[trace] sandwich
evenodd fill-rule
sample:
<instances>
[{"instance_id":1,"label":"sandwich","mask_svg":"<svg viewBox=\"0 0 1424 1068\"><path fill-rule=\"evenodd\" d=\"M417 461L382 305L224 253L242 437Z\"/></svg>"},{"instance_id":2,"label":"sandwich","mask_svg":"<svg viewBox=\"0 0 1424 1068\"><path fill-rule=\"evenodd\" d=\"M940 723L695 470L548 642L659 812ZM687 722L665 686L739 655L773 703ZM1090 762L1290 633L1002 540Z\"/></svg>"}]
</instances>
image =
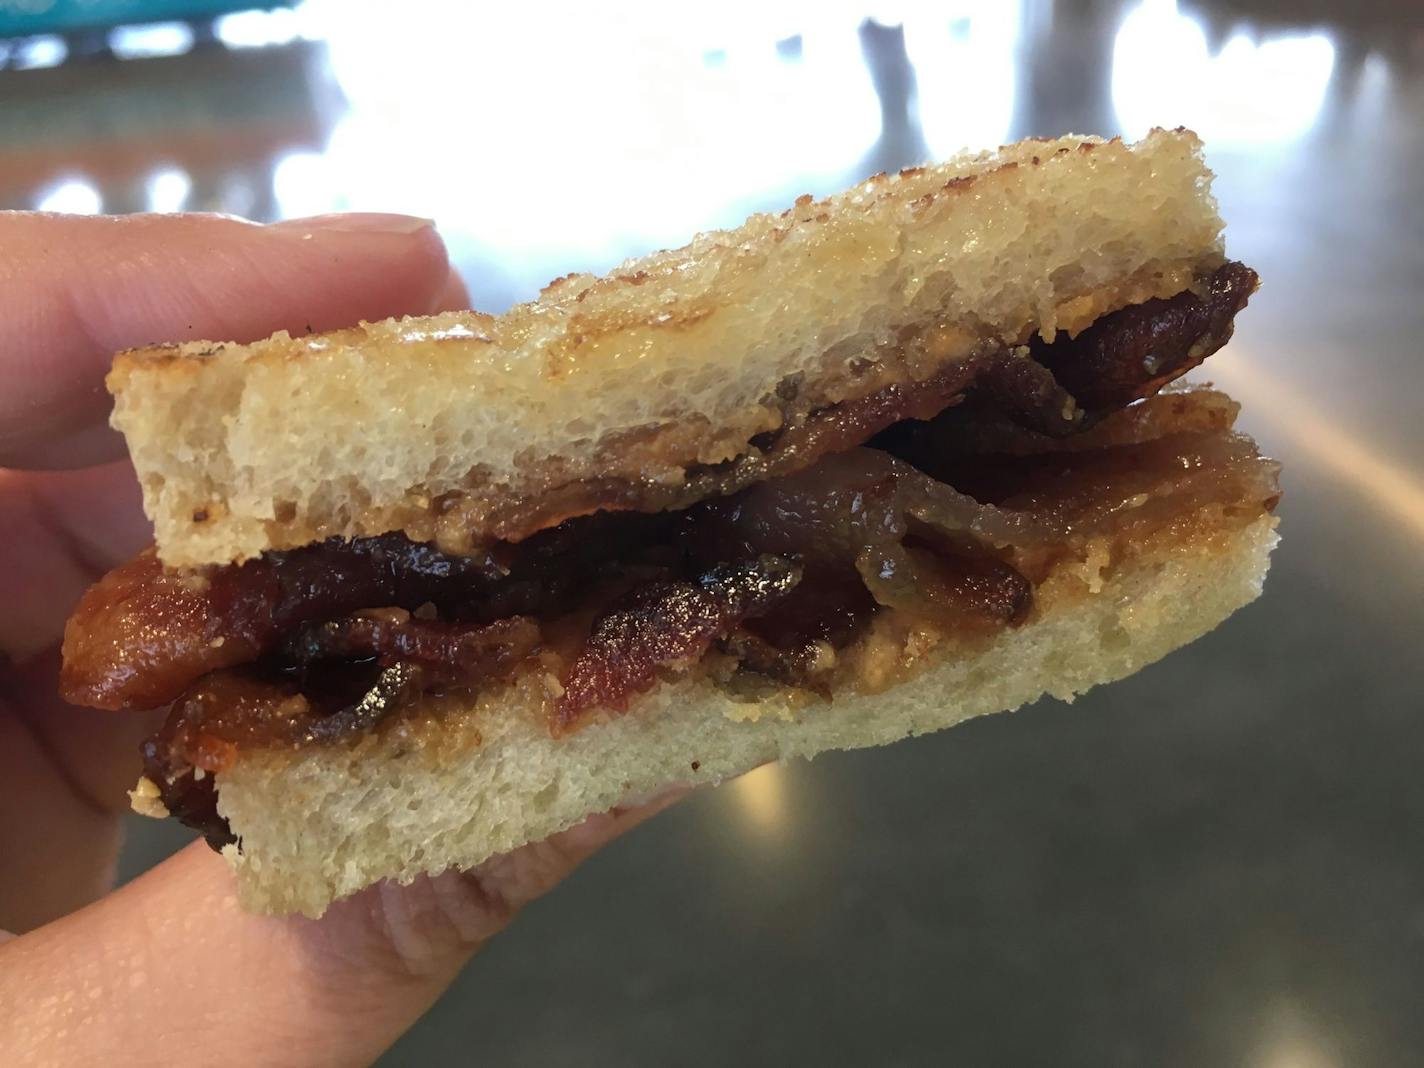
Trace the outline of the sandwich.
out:
<instances>
[{"instance_id":1,"label":"sandwich","mask_svg":"<svg viewBox=\"0 0 1424 1068\"><path fill-rule=\"evenodd\" d=\"M469 866L663 787L716 783L767 762L881 744L1124 677L1208 631L1259 594L1276 536L1277 466L1233 428L1238 405L1210 386L1175 381L1224 345L1259 279L1227 255L1198 138L1179 128L1131 144L1080 137L1026 142L888 176L621 265L606 276L568 275L504 314L450 313L256 342L162 344L117 355L108 380L157 543L94 585L66 627L61 688L67 701L111 710L167 709L165 725L145 743L134 808L190 824L231 862L248 909L313 915L370 883Z\"/></svg>"}]
</instances>

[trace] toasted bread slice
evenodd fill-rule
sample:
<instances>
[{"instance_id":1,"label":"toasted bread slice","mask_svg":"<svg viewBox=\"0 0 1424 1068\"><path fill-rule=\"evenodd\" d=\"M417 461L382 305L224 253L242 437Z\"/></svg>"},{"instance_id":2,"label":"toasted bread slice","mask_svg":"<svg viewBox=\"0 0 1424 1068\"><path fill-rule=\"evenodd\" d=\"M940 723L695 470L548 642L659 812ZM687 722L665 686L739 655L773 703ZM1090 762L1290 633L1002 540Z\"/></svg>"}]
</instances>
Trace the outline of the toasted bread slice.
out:
<instances>
[{"instance_id":1,"label":"toasted bread slice","mask_svg":"<svg viewBox=\"0 0 1424 1068\"><path fill-rule=\"evenodd\" d=\"M1078 137L1029 142L871 180L817 203L806 197L781 215L757 215L735 230L705 234L683 248L627 262L606 277L568 276L500 317L463 312L381 323L297 339L281 334L252 345L193 342L122 353L108 380L116 401L113 422L127 436L163 561L173 567L229 562L327 537L405 531L417 541L441 537L440 518L454 510L462 535L520 538L519 504L591 485L561 512L541 514L544 525L599 506L598 495L626 486L677 486L695 470L745 457L767 435L825 408L901 383L919 381L981 350L1022 344L1035 333L1078 332L1103 314L1147 299L1174 295L1222 262L1221 229L1195 134L1155 131L1136 145Z\"/></svg>"}]
</instances>

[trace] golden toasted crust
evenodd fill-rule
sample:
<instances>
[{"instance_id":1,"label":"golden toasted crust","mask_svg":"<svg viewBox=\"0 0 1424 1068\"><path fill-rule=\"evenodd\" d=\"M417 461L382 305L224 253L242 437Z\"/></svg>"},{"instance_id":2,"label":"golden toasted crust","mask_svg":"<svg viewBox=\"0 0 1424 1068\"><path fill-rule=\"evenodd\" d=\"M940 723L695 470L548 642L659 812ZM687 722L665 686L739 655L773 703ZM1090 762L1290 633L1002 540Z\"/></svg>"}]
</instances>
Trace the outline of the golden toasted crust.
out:
<instances>
[{"instance_id":1,"label":"golden toasted crust","mask_svg":"<svg viewBox=\"0 0 1424 1068\"><path fill-rule=\"evenodd\" d=\"M917 381L984 346L1020 344L1036 331L1075 330L1126 304L1174 294L1221 261L1220 226L1194 134L1156 131L1137 145L1078 138L1033 142L873 179L818 203L805 196L781 215L756 215L736 230L704 234L685 247L627 262L605 278L571 274L549 285L537 300L495 317L471 312L380 323L300 339L281 334L250 346L200 342L121 353L108 380L116 399L114 423L128 438L164 562L183 566L234 560L330 535L368 535L399 528L427 540L453 505L477 533L500 534L497 517L519 502L597 479L624 484L678 485L690 466L716 464L748 454L753 438L814 410L901 382Z\"/></svg>"}]
</instances>

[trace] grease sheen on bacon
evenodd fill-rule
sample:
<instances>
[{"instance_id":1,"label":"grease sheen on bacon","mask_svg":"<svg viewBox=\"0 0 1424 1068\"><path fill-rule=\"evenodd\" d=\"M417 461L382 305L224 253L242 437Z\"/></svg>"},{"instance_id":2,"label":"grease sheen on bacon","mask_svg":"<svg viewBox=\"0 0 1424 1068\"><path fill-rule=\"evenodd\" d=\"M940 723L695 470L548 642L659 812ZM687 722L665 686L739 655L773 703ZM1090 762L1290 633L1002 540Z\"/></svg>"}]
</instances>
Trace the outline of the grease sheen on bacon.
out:
<instances>
[{"instance_id":1,"label":"grease sheen on bacon","mask_svg":"<svg viewBox=\"0 0 1424 1068\"><path fill-rule=\"evenodd\" d=\"M601 615L567 673L560 696L552 707L551 724L556 733L568 730L594 707L624 712L631 696L653 687L659 670L685 667L701 659L715 640L726 637L742 621L764 613L792 592L802 579L802 567L788 558L762 554L752 561L716 566L693 581L680 580L656 582L636 588Z\"/></svg>"}]
</instances>

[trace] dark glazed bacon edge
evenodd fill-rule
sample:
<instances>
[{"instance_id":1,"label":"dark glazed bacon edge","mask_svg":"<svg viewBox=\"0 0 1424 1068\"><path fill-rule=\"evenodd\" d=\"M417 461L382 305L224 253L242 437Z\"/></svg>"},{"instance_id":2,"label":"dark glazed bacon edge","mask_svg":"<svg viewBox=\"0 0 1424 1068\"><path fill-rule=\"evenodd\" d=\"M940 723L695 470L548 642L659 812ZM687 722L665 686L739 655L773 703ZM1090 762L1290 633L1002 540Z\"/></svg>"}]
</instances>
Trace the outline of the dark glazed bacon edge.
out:
<instances>
[{"instance_id":1,"label":"dark glazed bacon edge","mask_svg":"<svg viewBox=\"0 0 1424 1068\"><path fill-rule=\"evenodd\" d=\"M601 708L623 713L631 697L652 688L660 671L686 666L699 661L716 640L724 639L747 618L759 616L785 599L803 579L803 568L792 559L768 554L740 563L717 565L693 581L679 580L658 582L635 589L600 615L563 681L562 692L551 708L550 725L556 736L576 726L590 710Z\"/></svg>"},{"instance_id":2,"label":"dark glazed bacon edge","mask_svg":"<svg viewBox=\"0 0 1424 1068\"><path fill-rule=\"evenodd\" d=\"M1150 300L1098 320L1072 339L1061 333L1051 341L1035 338L1030 349L1031 360L1045 368L1088 414L1090 423L1139 399L1152 395L1223 347L1232 336L1235 318L1259 286L1259 277L1253 270L1234 260L1225 264L1200 282L1198 287L1171 298Z\"/></svg>"}]
</instances>

